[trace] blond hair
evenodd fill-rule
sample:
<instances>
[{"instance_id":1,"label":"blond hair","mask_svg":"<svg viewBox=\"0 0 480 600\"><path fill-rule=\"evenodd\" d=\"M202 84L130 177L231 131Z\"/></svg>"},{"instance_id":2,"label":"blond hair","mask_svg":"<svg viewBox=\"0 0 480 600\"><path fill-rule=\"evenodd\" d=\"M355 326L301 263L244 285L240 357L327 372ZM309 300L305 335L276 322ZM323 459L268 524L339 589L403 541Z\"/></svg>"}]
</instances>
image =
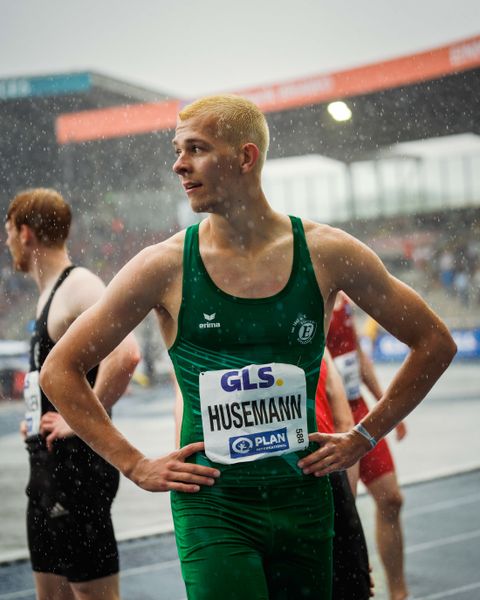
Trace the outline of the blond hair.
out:
<instances>
[{"instance_id":1,"label":"blond hair","mask_svg":"<svg viewBox=\"0 0 480 600\"><path fill-rule=\"evenodd\" d=\"M7 213L6 220L11 222L19 231L22 225L28 225L35 233L39 242L49 247L59 247L63 245L68 236L71 222L71 208L56 190L45 188L36 188L23 191L17 194L10 204Z\"/></svg>"},{"instance_id":2,"label":"blond hair","mask_svg":"<svg viewBox=\"0 0 480 600\"><path fill-rule=\"evenodd\" d=\"M265 116L255 104L246 98L234 95L215 95L201 98L184 107L179 114L179 119L183 121L195 117L214 117L219 135L224 138L239 146L246 143L254 143L260 151L260 165L264 164L269 145L269 130Z\"/></svg>"}]
</instances>

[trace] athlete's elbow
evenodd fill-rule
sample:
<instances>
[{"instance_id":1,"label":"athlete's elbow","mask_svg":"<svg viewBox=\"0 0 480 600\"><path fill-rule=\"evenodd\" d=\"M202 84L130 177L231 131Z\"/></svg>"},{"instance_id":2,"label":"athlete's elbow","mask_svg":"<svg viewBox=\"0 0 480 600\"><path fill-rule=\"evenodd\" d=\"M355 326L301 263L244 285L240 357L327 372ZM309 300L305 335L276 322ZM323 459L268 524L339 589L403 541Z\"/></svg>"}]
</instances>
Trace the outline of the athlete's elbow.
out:
<instances>
[{"instance_id":1,"label":"athlete's elbow","mask_svg":"<svg viewBox=\"0 0 480 600\"><path fill-rule=\"evenodd\" d=\"M129 371L133 373L136 367L137 367L141 360L142 356L140 350L140 349L137 345L136 348L131 350L129 353L127 360L127 366Z\"/></svg>"},{"instance_id":2,"label":"athlete's elbow","mask_svg":"<svg viewBox=\"0 0 480 600\"><path fill-rule=\"evenodd\" d=\"M54 348L47 357L40 371L39 379L40 387L51 402L56 406L56 398L60 389L64 386L69 369L68 365L65 360L65 356Z\"/></svg>"},{"instance_id":3,"label":"athlete's elbow","mask_svg":"<svg viewBox=\"0 0 480 600\"><path fill-rule=\"evenodd\" d=\"M142 357L140 349L135 339L131 340L128 340L129 343L125 345L125 342L121 349L120 356L116 357L119 364L119 368L124 372L128 373L132 376L134 372Z\"/></svg>"},{"instance_id":4,"label":"athlete's elbow","mask_svg":"<svg viewBox=\"0 0 480 600\"><path fill-rule=\"evenodd\" d=\"M45 361L42 367L40 372L39 379L40 386L43 391L48 398L52 401L52 394L56 384L55 383L56 375L59 371L54 357L51 353Z\"/></svg>"},{"instance_id":5,"label":"athlete's elbow","mask_svg":"<svg viewBox=\"0 0 480 600\"><path fill-rule=\"evenodd\" d=\"M447 335L445 336L442 344L443 350L443 360L446 368L449 365L455 356L457 352L457 345L454 340L450 333L447 330Z\"/></svg>"},{"instance_id":6,"label":"athlete's elbow","mask_svg":"<svg viewBox=\"0 0 480 600\"><path fill-rule=\"evenodd\" d=\"M133 377L135 370L141 359L141 354L139 352L134 354L130 354L124 358L119 368L123 373L127 374L129 381Z\"/></svg>"},{"instance_id":7,"label":"athlete's elbow","mask_svg":"<svg viewBox=\"0 0 480 600\"><path fill-rule=\"evenodd\" d=\"M428 343L429 352L433 355L436 363L440 365L444 369L446 369L452 361L457 351L457 346L452 336L446 327L442 326L443 327L435 329L432 333L431 339Z\"/></svg>"}]
</instances>

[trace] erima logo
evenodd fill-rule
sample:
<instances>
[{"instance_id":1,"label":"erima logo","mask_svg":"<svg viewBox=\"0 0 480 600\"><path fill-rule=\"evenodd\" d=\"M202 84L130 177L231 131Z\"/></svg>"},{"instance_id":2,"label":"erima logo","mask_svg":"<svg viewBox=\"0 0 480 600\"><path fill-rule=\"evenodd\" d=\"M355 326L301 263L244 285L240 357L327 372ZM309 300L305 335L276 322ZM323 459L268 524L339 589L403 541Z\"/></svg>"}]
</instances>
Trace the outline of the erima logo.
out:
<instances>
[{"instance_id":1,"label":"erima logo","mask_svg":"<svg viewBox=\"0 0 480 600\"><path fill-rule=\"evenodd\" d=\"M208 328L220 328L221 326L222 325L218 322L213 322L216 317L216 313L209 314L203 313L203 316L206 322L204 323L199 323L199 328L203 329Z\"/></svg>"}]
</instances>

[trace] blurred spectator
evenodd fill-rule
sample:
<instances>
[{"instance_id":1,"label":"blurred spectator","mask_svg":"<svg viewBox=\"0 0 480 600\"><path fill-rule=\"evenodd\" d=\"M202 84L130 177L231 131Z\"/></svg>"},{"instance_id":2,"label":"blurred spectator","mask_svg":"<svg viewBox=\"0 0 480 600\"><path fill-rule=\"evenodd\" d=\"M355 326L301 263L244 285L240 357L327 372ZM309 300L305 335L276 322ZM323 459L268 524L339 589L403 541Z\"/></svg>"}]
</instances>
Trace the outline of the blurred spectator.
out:
<instances>
[{"instance_id":1,"label":"blurred spectator","mask_svg":"<svg viewBox=\"0 0 480 600\"><path fill-rule=\"evenodd\" d=\"M440 281L447 292L451 292L453 287L454 278L455 272L454 268L455 266L455 259L453 253L449 249L445 249L441 254L439 260Z\"/></svg>"},{"instance_id":2,"label":"blurred spectator","mask_svg":"<svg viewBox=\"0 0 480 600\"><path fill-rule=\"evenodd\" d=\"M455 273L453 283L453 287L457 296L461 301L464 306L469 306L470 282L469 276L465 268Z\"/></svg>"},{"instance_id":3,"label":"blurred spectator","mask_svg":"<svg viewBox=\"0 0 480 600\"><path fill-rule=\"evenodd\" d=\"M472 290L473 302L478 305L480 305L480 262L476 268L473 274L471 283L472 285Z\"/></svg>"}]
</instances>

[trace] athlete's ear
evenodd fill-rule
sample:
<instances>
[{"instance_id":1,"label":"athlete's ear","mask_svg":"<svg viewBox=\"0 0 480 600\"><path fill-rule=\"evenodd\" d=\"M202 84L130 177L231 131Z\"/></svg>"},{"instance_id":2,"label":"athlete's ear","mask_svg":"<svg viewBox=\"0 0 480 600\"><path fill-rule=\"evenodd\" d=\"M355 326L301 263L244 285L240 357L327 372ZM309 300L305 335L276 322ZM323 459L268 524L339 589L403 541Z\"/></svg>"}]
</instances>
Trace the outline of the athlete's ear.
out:
<instances>
[{"instance_id":1,"label":"athlete's ear","mask_svg":"<svg viewBox=\"0 0 480 600\"><path fill-rule=\"evenodd\" d=\"M20 233L19 231L21 241L24 245L28 245L32 243L36 237L35 233L28 225L24 224L23 223L20 227Z\"/></svg>"},{"instance_id":2,"label":"athlete's ear","mask_svg":"<svg viewBox=\"0 0 480 600\"><path fill-rule=\"evenodd\" d=\"M240 158L240 165L242 173L246 173L253 170L258 161L260 154L258 147L253 143L247 143L242 146Z\"/></svg>"}]
</instances>

